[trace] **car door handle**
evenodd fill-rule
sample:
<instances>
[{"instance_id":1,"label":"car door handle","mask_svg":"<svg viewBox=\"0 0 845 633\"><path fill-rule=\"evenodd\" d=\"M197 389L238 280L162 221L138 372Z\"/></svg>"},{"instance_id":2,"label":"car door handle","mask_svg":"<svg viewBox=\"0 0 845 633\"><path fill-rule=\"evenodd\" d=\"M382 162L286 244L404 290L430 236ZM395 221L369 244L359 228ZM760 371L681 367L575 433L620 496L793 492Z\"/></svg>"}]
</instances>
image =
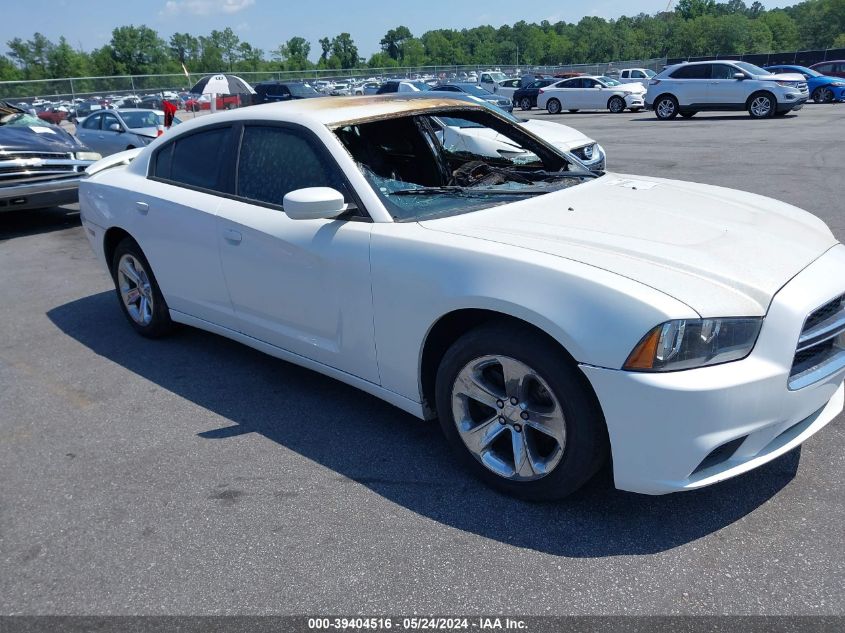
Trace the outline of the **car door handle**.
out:
<instances>
[{"instance_id":1,"label":"car door handle","mask_svg":"<svg viewBox=\"0 0 845 633\"><path fill-rule=\"evenodd\" d=\"M147 202L137 201L136 204L136 208L139 212L143 214L147 214L149 210L149 206Z\"/></svg>"},{"instance_id":2,"label":"car door handle","mask_svg":"<svg viewBox=\"0 0 845 633\"><path fill-rule=\"evenodd\" d=\"M239 244L242 240L242 235L240 232L233 229L226 229L224 232L224 238L229 242L233 244Z\"/></svg>"}]
</instances>

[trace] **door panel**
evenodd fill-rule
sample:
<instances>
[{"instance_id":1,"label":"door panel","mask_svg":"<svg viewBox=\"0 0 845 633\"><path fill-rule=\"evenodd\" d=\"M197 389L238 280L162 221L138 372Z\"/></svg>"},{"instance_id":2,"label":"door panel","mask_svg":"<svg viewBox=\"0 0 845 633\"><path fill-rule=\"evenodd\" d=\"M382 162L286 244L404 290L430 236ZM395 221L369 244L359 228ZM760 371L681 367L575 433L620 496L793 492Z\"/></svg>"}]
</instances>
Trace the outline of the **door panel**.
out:
<instances>
[{"instance_id":1,"label":"door panel","mask_svg":"<svg viewBox=\"0 0 845 633\"><path fill-rule=\"evenodd\" d=\"M221 268L218 248L216 212L221 199L215 195L153 180L146 180L142 193L135 193L126 201L126 208L133 209L135 225L127 228L141 246L150 263L170 308L231 329L236 329L236 322Z\"/></svg>"},{"instance_id":2,"label":"door panel","mask_svg":"<svg viewBox=\"0 0 845 633\"><path fill-rule=\"evenodd\" d=\"M725 64L712 64L711 77L708 83L707 102L712 106L744 107L748 91L745 82L734 78L734 74L739 71L733 67Z\"/></svg>"},{"instance_id":3,"label":"door panel","mask_svg":"<svg viewBox=\"0 0 845 633\"><path fill-rule=\"evenodd\" d=\"M228 198L222 202L219 214L219 247L224 274L241 331L250 336L373 382L379 382L375 353L369 259L369 241L372 224L345 220L292 220L282 211Z\"/></svg>"},{"instance_id":4,"label":"door panel","mask_svg":"<svg viewBox=\"0 0 845 633\"><path fill-rule=\"evenodd\" d=\"M236 198L223 200L219 212L218 240L223 271L242 333L373 382L379 381L375 352L369 258L370 222L351 219L291 220L282 209L286 193L308 187L330 187L344 193L348 200L348 185L335 161L315 136L303 128L289 124L256 123L245 125L240 142L234 188Z\"/></svg>"}]
</instances>

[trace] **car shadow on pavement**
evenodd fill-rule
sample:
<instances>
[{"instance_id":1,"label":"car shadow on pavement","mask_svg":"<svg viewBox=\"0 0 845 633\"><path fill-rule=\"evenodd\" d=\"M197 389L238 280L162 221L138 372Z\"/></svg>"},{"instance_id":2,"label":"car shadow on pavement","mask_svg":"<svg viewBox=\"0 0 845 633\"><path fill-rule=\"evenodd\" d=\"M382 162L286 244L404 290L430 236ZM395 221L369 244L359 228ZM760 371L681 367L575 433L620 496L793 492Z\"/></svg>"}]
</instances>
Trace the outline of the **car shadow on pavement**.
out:
<instances>
[{"instance_id":1,"label":"car shadow on pavement","mask_svg":"<svg viewBox=\"0 0 845 633\"><path fill-rule=\"evenodd\" d=\"M435 423L421 421L369 395L327 377L271 357L224 338L187 327L162 340L147 340L136 335L123 318L113 292L103 292L50 309L47 316L58 328L100 356L232 422L221 427L216 421L199 437L224 444L228 438L255 432L337 473L339 482L352 480L395 503L442 524L508 544L565 557L595 557L657 553L682 545L729 526L766 502L793 479L801 456L798 449L748 474L703 490L657 497L615 491L608 467L576 495L555 503L527 503L504 496L479 483L457 464Z\"/></svg>"},{"instance_id":2,"label":"car shadow on pavement","mask_svg":"<svg viewBox=\"0 0 845 633\"><path fill-rule=\"evenodd\" d=\"M0 241L13 238L44 233L76 227L81 225L78 205L73 205L44 209L13 211L5 211L0 208Z\"/></svg>"}]
</instances>

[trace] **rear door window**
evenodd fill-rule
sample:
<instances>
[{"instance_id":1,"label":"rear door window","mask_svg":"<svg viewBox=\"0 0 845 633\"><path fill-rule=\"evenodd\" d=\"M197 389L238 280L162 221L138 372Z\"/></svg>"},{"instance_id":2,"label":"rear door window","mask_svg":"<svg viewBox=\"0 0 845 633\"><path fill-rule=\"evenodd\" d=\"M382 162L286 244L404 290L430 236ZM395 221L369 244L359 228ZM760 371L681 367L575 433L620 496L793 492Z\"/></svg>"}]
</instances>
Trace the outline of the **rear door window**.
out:
<instances>
[{"instance_id":1,"label":"rear door window","mask_svg":"<svg viewBox=\"0 0 845 633\"><path fill-rule=\"evenodd\" d=\"M672 78L677 79L706 79L710 78L711 68L712 64L696 64L683 66L675 71L672 75Z\"/></svg>"},{"instance_id":2,"label":"rear door window","mask_svg":"<svg viewBox=\"0 0 845 633\"><path fill-rule=\"evenodd\" d=\"M177 138L157 152L153 172L155 178L165 180L173 184L194 188L219 191L223 190L221 183L222 168L226 161L227 149L231 144L232 127L221 127L202 131Z\"/></svg>"}]
</instances>

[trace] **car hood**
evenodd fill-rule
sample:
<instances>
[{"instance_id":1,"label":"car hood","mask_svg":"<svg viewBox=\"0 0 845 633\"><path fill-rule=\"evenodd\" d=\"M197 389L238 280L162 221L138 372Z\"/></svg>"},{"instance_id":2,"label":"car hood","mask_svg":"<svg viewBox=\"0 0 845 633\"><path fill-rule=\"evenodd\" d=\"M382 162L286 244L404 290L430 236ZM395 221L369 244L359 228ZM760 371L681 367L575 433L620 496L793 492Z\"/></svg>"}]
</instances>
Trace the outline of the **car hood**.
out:
<instances>
[{"instance_id":1,"label":"car hood","mask_svg":"<svg viewBox=\"0 0 845 633\"><path fill-rule=\"evenodd\" d=\"M807 79L802 74L798 73L778 73L776 74L755 77L758 79L768 81L785 81L806 83Z\"/></svg>"},{"instance_id":2,"label":"car hood","mask_svg":"<svg viewBox=\"0 0 845 633\"><path fill-rule=\"evenodd\" d=\"M7 151L65 152L86 151L86 147L77 141L74 137L64 130L45 121L42 125L0 125L0 149Z\"/></svg>"},{"instance_id":3,"label":"car hood","mask_svg":"<svg viewBox=\"0 0 845 633\"><path fill-rule=\"evenodd\" d=\"M146 127L142 128L130 128L128 132L136 135L148 137L152 138L156 138L158 136L159 128L157 127Z\"/></svg>"},{"instance_id":4,"label":"car hood","mask_svg":"<svg viewBox=\"0 0 845 633\"><path fill-rule=\"evenodd\" d=\"M764 316L773 297L784 284L838 242L822 221L795 207L759 195L707 185L641 177L609 174L579 186L474 213L420 222L427 229L497 242L510 254L517 249L547 253L607 270L657 289L687 304L703 317Z\"/></svg>"},{"instance_id":5,"label":"car hood","mask_svg":"<svg viewBox=\"0 0 845 633\"><path fill-rule=\"evenodd\" d=\"M583 146L596 142L579 131L571 127L550 121L545 121L534 119L530 119L521 123L524 128L551 144L557 147L562 147L568 151Z\"/></svg>"}]
</instances>

